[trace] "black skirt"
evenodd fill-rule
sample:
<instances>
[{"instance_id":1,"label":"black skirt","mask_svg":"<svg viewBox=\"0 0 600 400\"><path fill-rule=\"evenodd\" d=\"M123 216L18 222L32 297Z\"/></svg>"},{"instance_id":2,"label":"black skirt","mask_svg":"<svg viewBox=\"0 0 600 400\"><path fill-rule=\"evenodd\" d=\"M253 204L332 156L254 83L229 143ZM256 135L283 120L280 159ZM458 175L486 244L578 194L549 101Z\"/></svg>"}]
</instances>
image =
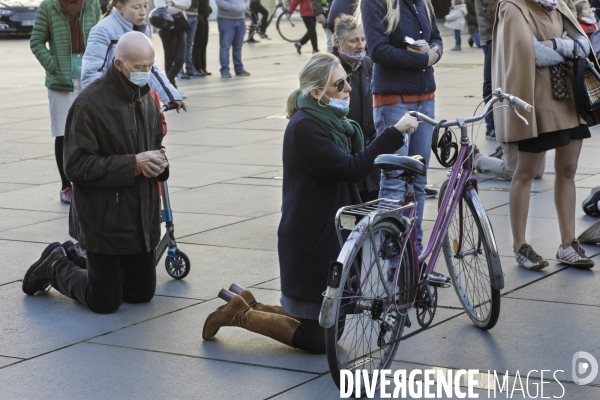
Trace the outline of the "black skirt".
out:
<instances>
[{"instance_id":1,"label":"black skirt","mask_svg":"<svg viewBox=\"0 0 600 400\"><path fill-rule=\"evenodd\" d=\"M580 140L590 138L591 136L589 129L587 125L580 125L576 127L568 129L545 133L542 134L535 138L518 141L518 149L520 152L539 153L565 146L569 144L571 140Z\"/></svg>"}]
</instances>

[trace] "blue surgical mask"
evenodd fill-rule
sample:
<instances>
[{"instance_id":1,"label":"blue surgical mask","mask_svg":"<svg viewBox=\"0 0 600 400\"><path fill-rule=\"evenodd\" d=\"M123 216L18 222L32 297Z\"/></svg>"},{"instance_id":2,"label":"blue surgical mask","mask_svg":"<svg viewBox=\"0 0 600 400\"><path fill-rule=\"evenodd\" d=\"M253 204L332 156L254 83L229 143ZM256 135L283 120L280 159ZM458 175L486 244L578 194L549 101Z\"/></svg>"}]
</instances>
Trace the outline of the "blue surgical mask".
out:
<instances>
[{"instance_id":1,"label":"blue surgical mask","mask_svg":"<svg viewBox=\"0 0 600 400\"><path fill-rule=\"evenodd\" d=\"M350 100L344 100L332 98L328 98L330 100L328 105L339 110L343 111L347 111L349 108Z\"/></svg>"},{"instance_id":2,"label":"blue surgical mask","mask_svg":"<svg viewBox=\"0 0 600 400\"><path fill-rule=\"evenodd\" d=\"M357 53L346 53L346 52L342 50L341 45L338 49L338 52L346 59L356 63L361 63L364 59L366 56L366 51L362 51Z\"/></svg>"},{"instance_id":3,"label":"blue surgical mask","mask_svg":"<svg viewBox=\"0 0 600 400\"><path fill-rule=\"evenodd\" d=\"M125 67L126 68L127 68L130 73L129 81L134 84L140 87L144 86L148 83L150 75L150 71L146 72L132 72L127 66L123 60L121 58L121 61Z\"/></svg>"}]
</instances>

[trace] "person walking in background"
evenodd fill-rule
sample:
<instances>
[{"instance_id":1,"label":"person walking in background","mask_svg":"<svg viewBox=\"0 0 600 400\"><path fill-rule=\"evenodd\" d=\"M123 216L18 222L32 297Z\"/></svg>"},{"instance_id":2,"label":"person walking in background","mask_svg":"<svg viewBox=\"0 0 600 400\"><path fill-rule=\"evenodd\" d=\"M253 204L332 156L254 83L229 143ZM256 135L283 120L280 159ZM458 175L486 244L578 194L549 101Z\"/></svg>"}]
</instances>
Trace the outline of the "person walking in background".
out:
<instances>
[{"instance_id":1,"label":"person walking in background","mask_svg":"<svg viewBox=\"0 0 600 400\"><path fill-rule=\"evenodd\" d=\"M335 22L333 38L333 53L339 60L345 71L351 79L350 84L351 88L349 110L347 118L359 124L363 133L365 148L376 138L376 131L373 116L373 103L371 87L371 78L373 71L373 62L366 54L366 40L363 27L350 15L340 14ZM360 197L363 202L375 200L379 197L379 187L381 170L377 168L363 180L357 183Z\"/></svg>"},{"instance_id":2,"label":"person walking in background","mask_svg":"<svg viewBox=\"0 0 600 400\"><path fill-rule=\"evenodd\" d=\"M109 6L106 15L90 32L82 64L82 86L85 88L108 71L114 58L115 46L120 38L127 32L136 31L141 32L149 37L150 31L145 21L148 11L148 0L113 0ZM167 78L160 70L156 64L153 64L149 80L149 86L156 92L162 103L167 104L175 101L178 105L178 109L185 108L181 94L170 83Z\"/></svg>"},{"instance_id":3,"label":"person walking in background","mask_svg":"<svg viewBox=\"0 0 600 400\"><path fill-rule=\"evenodd\" d=\"M466 6L463 2L463 0L453 0L452 3L449 14L445 16L445 21L444 25L449 28L454 30L455 38L455 47L450 50L452 51L461 51L461 32L464 28L465 22L465 18L467 15L467 10Z\"/></svg>"},{"instance_id":4,"label":"person walking in background","mask_svg":"<svg viewBox=\"0 0 600 400\"><path fill-rule=\"evenodd\" d=\"M217 6L217 18L220 42L220 62L221 68L220 70L222 78L232 78L229 66L229 52L232 48L232 57L236 76L248 76L251 74L245 70L242 61L242 49L246 27L244 20L244 13L249 7L249 0L216 0Z\"/></svg>"},{"instance_id":5,"label":"person walking in background","mask_svg":"<svg viewBox=\"0 0 600 400\"><path fill-rule=\"evenodd\" d=\"M553 89L557 81L571 90L574 72L570 67L566 76L552 73L552 67L560 65L574 56L587 57L590 51L590 44L580 26L564 2L513 0L499 2L494 32L493 87L499 87L533 105L533 113L525 113L526 124L513 113L505 112L501 106L494 108L497 139L503 143L516 143L519 151L518 160L511 184L509 202L514 255L519 266L536 271L548 266L548 262L527 243L526 236L532 182L547 151L555 149L555 201L561 242L555 257L559 262L577 267L592 268L595 262L587 256L575 237L575 213L576 189L574 180L583 140L591 137L589 128L598 118L598 112L587 124L579 114L574 96L559 96ZM575 39L580 44L575 47Z\"/></svg>"},{"instance_id":6,"label":"person walking in background","mask_svg":"<svg viewBox=\"0 0 600 400\"><path fill-rule=\"evenodd\" d=\"M186 36L186 46L185 67L185 71L181 68L178 78L195 77L200 76L204 76L204 74L199 73L195 68L193 63L192 52L198 24L198 8L199 0L191 0L191 6L185 12L187 20L190 26L190 30Z\"/></svg>"},{"instance_id":7,"label":"person walking in background","mask_svg":"<svg viewBox=\"0 0 600 400\"><path fill-rule=\"evenodd\" d=\"M333 28L330 28L328 24L328 19L329 13L331 9L332 4L332 0L311 0L311 8L316 19L316 22L321 25L326 35L326 50L329 54L333 51L333 47L332 36ZM354 12L352 10L346 14L350 15Z\"/></svg>"},{"instance_id":8,"label":"person walking in background","mask_svg":"<svg viewBox=\"0 0 600 400\"><path fill-rule=\"evenodd\" d=\"M266 33L268 17L268 12L265 8L261 3L260 0L250 0L250 7L249 5L250 10L257 13L261 15L261 20L259 30L259 36L263 39L270 40Z\"/></svg>"},{"instance_id":9,"label":"person walking in background","mask_svg":"<svg viewBox=\"0 0 600 400\"><path fill-rule=\"evenodd\" d=\"M581 0L575 4L576 12L576 16L579 23L581 27L588 37L590 39L592 35L598 28L598 24L594 12L589 3L585 0Z\"/></svg>"},{"instance_id":10,"label":"person walking in background","mask_svg":"<svg viewBox=\"0 0 600 400\"><path fill-rule=\"evenodd\" d=\"M434 119L436 85L432 66L440 60L443 52L443 42L437 26L433 8L429 0L386 0L385 2L361 1L359 9L361 13L369 51L374 63L372 82L374 117L377 135L381 135L387 126L398 120L409 111L418 111ZM421 123L415 133L407 137L407 146L398 149L395 153L405 155L419 155L423 157L427 167L430 159L433 128L429 124ZM414 185L417 203L417 247L422 251L422 224L425 201L425 188L428 177L419 175ZM382 173L380 188L380 197L391 199L403 199L407 185L401 180L388 178ZM404 41L406 37L427 42L424 46L410 45Z\"/></svg>"},{"instance_id":11,"label":"person walking in background","mask_svg":"<svg viewBox=\"0 0 600 400\"><path fill-rule=\"evenodd\" d=\"M159 36L162 42L164 53L165 71L170 83L177 89L176 78L182 68L185 61L187 44L186 40L186 36L190 31L190 26L185 17L183 11L187 9L191 6L191 0L154 0L154 4L156 8L166 8L168 14L172 15L175 21L173 29L159 29ZM180 91L182 98L185 98L185 94Z\"/></svg>"},{"instance_id":12,"label":"person walking in background","mask_svg":"<svg viewBox=\"0 0 600 400\"><path fill-rule=\"evenodd\" d=\"M300 6L300 14L307 29L306 34L298 41L294 43L298 54L301 54L301 47L309 41L309 38L313 49L312 54L319 52L317 39L316 26L316 19L313 13L310 0L291 0L287 13L287 18L289 19L299 4Z\"/></svg>"},{"instance_id":13,"label":"person walking in background","mask_svg":"<svg viewBox=\"0 0 600 400\"><path fill-rule=\"evenodd\" d=\"M483 88L482 93L484 101L488 101L492 91L491 71L492 65L492 33L498 0L473 0L475 1L480 40L481 47L484 53ZM486 139L495 139L495 131L494 126L493 113L488 113L485 118L486 128Z\"/></svg>"},{"instance_id":14,"label":"person walking in background","mask_svg":"<svg viewBox=\"0 0 600 400\"><path fill-rule=\"evenodd\" d=\"M206 58L206 52L209 35L209 23L208 18L212 12L212 9L209 4L209 0L198 0L198 6L197 27L192 50L192 54L193 66L198 73L202 75L212 75L212 73L207 71L206 66L207 59Z\"/></svg>"},{"instance_id":15,"label":"person walking in background","mask_svg":"<svg viewBox=\"0 0 600 400\"><path fill-rule=\"evenodd\" d=\"M48 94L51 124L51 133L55 143L55 157L61 180L60 201L67 204L71 204L72 194L72 185L65 175L63 161L63 157L65 126L69 109L74 101L82 90L81 78L83 53L85 52L88 37L93 26L97 24L101 16L100 3L96 0L45 0L39 5L30 41L30 49L45 70L45 85L48 89Z\"/></svg>"},{"instance_id":16,"label":"person walking in background","mask_svg":"<svg viewBox=\"0 0 600 400\"><path fill-rule=\"evenodd\" d=\"M469 35L468 43L471 48L475 44L479 48L481 48L480 38L478 24L477 20L476 9L474 0L465 0L465 4L467 8L467 14L465 18Z\"/></svg>"}]
</instances>

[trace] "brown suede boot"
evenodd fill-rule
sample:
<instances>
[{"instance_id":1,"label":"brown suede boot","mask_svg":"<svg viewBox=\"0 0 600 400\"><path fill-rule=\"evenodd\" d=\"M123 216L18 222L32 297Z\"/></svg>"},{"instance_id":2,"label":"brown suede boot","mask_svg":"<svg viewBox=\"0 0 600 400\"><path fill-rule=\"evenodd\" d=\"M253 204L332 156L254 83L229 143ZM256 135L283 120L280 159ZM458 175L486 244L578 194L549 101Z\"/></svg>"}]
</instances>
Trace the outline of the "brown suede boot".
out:
<instances>
[{"instance_id":1,"label":"brown suede boot","mask_svg":"<svg viewBox=\"0 0 600 400\"><path fill-rule=\"evenodd\" d=\"M220 328L226 326L234 326L243 328L248 330L271 338L287 345L293 347L293 337L296 330L300 327L301 323L295 319L280 315L253 310L240 296L235 296L230 302L216 310L208 316L204 324L203 331L203 339L208 340L215 336Z\"/></svg>"},{"instance_id":2,"label":"brown suede boot","mask_svg":"<svg viewBox=\"0 0 600 400\"><path fill-rule=\"evenodd\" d=\"M275 305L268 305L258 302L250 291L242 287L235 284L232 284L229 289L229 291L238 295L242 297L246 302L249 306L258 311L277 314L282 315L293 318L292 316L287 313L283 307Z\"/></svg>"}]
</instances>

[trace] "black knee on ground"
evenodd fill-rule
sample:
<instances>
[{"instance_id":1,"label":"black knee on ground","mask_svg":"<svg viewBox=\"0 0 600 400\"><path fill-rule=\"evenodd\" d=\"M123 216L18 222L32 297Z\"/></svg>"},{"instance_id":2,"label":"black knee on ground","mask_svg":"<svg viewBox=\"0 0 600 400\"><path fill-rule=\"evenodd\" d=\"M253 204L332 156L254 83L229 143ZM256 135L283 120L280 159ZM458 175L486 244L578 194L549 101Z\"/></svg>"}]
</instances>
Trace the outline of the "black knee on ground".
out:
<instances>
[{"instance_id":1,"label":"black knee on ground","mask_svg":"<svg viewBox=\"0 0 600 400\"><path fill-rule=\"evenodd\" d=\"M292 340L293 346L313 354L326 354L325 337L325 330L319 324L317 320L297 319L301 322L301 326L295 332Z\"/></svg>"},{"instance_id":2,"label":"black knee on ground","mask_svg":"<svg viewBox=\"0 0 600 400\"><path fill-rule=\"evenodd\" d=\"M155 294L155 288L152 288L145 291L139 292L134 295L130 295L126 293L123 294L123 301L127 302L128 303L143 303L148 302L152 300Z\"/></svg>"},{"instance_id":3,"label":"black knee on ground","mask_svg":"<svg viewBox=\"0 0 600 400\"><path fill-rule=\"evenodd\" d=\"M118 310L123 302L119 299L114 299L110 300L106 300L99 304L88 304L88 307L94 312L100 314L109 314L114 312Z\"/></svg>"}]
</instances>

